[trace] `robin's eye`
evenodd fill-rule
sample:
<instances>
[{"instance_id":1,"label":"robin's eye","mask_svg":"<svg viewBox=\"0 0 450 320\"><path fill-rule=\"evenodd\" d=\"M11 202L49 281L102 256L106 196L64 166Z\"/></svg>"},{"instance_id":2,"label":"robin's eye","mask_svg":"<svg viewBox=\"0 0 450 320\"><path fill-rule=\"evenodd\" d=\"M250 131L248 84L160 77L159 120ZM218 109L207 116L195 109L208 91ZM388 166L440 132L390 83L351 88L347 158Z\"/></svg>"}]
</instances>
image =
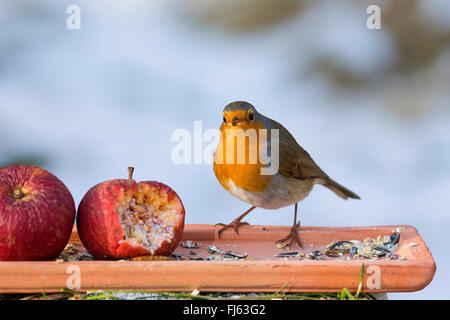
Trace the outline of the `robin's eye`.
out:
<instances>
[{"instance_id":1,"label":"robin's eye","mask_svg":"<svg viewBox=\"0 0 450 320\"><path fill-rule=\"evenodd\" d=\"M226 123L226 119L227 118L223 117L223 122Z\"/></svg>"},{"instance_id":2,"label":"robin's eye","mask_svg":"<svg viewBox=\"0 0 450 320\"><path fill-rule=\"evenodd\" d=\"M248 120L253 120L254 118L254 117L253 113L250 113L248 118L250 119Z\"/></svg>"}]
</instances>

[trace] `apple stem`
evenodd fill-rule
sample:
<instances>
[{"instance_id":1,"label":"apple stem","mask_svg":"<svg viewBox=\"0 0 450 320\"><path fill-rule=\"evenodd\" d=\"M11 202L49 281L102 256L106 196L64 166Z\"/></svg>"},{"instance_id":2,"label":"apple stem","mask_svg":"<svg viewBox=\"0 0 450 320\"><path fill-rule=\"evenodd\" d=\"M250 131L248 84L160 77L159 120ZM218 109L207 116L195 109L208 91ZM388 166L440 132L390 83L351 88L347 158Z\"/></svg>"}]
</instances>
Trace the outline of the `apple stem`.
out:
<instances>
[{"instance_id":1,"label":"apple stem","mask_svg":"<svg viewBox=\"0 0 450 320\"><path fill-rule=\"evenodd\" d=\"M128 180L133 180L133 177L134 167L128 167Z\"/></svg>"}]
</instances>

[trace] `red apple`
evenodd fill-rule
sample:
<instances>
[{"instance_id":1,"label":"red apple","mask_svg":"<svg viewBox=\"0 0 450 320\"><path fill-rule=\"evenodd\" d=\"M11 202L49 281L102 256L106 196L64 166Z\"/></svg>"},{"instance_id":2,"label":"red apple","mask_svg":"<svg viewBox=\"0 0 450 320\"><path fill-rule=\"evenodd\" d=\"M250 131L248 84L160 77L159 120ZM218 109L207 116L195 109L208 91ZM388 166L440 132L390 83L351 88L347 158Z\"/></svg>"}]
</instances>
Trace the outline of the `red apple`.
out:
<instances>
[{"instance_id":1,"label":"red apple","mask_svg":"<svg viewBox=\"0 0 450 320\"><path fill-rule=\"evenodd\" d=\"M176 247L181 238L184 227L185 210L181 200L173 189L162 183L154 181L144 181L138 183L132 179L133 168L129 167L129 179L119 179L106 181L95 186L89 190L80 203L77 215L77 227L80 239L87 250L97 259L118 259L146 255L170 255Z\"/></svg>"},{"instance_id":2,"label":"red apple","mask_svg":"<svg viewBox=\"0 0 450 320\"><path fill-rule=\"evenodd\" d=\"M52 174L45 170L34 166L24 165L14 165L0 169L0 260L48 260L56 258L64 248L69 240L75 218L75 206L73 198L70 192L60 180Z\"/></svg>"}]
</instances>

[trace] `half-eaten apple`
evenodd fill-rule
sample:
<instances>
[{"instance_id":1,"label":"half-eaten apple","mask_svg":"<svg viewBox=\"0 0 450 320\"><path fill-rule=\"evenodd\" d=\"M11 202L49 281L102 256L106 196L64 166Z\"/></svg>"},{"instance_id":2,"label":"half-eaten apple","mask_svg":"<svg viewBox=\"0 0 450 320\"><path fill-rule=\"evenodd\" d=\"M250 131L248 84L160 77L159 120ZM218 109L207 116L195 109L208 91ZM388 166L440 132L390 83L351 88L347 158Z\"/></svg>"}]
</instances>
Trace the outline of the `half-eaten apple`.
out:
<instances>
[{"instance_id":1,"label":"half-eaten apple","mask_svg":"<svg viewBox=\"0 0 450 320\"><path fill-rule=\"evenodd\" d=\"M89 190L80 203L77 215L77 227L80 239L87 250L97 259L119 259L147 255L168 256L173 252L181 238L184 227L185 210L181 200L175 191L163 183L155 181L143 181L138 183L132 179L133 168L129 167L129 179L119 179L106 181L95 186Z\"/></svg>"}]
</instances>

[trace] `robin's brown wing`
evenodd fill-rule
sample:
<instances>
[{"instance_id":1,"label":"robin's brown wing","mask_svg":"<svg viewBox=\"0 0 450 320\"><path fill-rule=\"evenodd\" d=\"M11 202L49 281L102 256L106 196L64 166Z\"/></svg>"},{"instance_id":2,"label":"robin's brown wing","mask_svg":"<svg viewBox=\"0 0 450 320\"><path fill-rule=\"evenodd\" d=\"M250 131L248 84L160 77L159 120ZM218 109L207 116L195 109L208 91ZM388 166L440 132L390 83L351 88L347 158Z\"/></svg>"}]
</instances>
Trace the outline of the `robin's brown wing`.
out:
<instances>
[{"instance_id":1,"label":"robin's brown wing","mask_svg":"<svg viewBox=\"0 0 450 320\"><path fill-rule=\"evenodd\" d=\"M293 136L282 125L272 119L272 123L273 129L279 129L279 171L282 175L299 179L320 178L328 178L327 174L321 170L319 166L315 163L309 154L298 144Z\"/></svg>"}]
</instances>

